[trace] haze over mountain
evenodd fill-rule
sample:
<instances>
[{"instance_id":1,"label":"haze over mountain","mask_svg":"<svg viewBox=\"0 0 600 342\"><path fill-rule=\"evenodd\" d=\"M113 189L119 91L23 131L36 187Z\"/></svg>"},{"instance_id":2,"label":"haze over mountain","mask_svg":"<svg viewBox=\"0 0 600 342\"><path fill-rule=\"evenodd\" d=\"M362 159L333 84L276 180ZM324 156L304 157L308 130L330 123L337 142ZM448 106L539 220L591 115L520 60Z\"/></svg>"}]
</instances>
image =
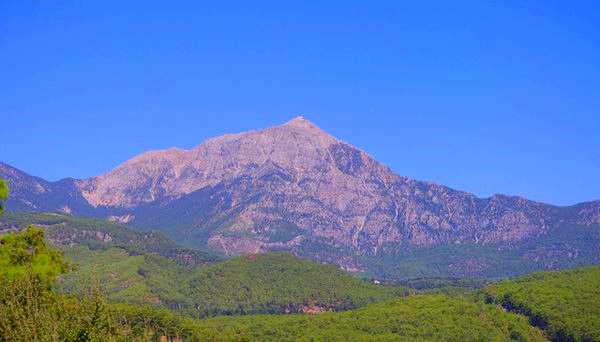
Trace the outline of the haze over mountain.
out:
<instances>
[{"instance_id":1,"label":"haze over mountain","mask_svg":"<svg viewBox=\"0 0 600 342\"><path fill-rule=\"evenodd\" d=\"M469 244L511 246L573 226L588 227L600 224L600 201L584 203L569 207L558 207L513 196L495 195L489 198L481 198L437 184L409 179L396 174L367 154L331 136L301 116L280 126L238 134L230 134L210 139L190 150L174 149L148 152L135 157L107 173L90 179L66 179L56 182L49 182L26 174L6 164L0 163L0 177L7 179L12 192L6 208L18 211L59 211L75 215L100 217L149 229L159 229L178 240L193 246L204 246L228 255L284 250L319 260L335 263L351 270L364 269L360 258L394 254L404 251L450 244L457 245ZM566 247L554 257L559 258L575 251Z\"/></svg>"}]
</instances>

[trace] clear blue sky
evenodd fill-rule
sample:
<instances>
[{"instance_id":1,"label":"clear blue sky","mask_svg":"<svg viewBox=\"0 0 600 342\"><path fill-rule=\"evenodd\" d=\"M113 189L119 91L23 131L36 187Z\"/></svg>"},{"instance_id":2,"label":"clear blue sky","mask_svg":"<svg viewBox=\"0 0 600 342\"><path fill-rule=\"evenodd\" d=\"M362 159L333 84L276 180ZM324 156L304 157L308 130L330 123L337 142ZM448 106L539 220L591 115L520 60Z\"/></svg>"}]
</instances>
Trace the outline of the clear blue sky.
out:
<instances>
[{"instance_id":1,"label":"clear blue sky","mask_svg":"<svg viewBox=\"0 0 600 342\"><path fill-rule=\"evenodd\" d=\"M89 177L105 172L140 152L177 146L189 149L211 136L274 125L301 114L334 135L364 150L402 175L436 182L484 196L499 193L514 194L556 204L567 204L600 198L600 1L522 1L370 2L358 1L322 2L203 2L55 1L37 2L0 0L0 160L52 181L64 177Z\"/></svg>"}]
</instances>

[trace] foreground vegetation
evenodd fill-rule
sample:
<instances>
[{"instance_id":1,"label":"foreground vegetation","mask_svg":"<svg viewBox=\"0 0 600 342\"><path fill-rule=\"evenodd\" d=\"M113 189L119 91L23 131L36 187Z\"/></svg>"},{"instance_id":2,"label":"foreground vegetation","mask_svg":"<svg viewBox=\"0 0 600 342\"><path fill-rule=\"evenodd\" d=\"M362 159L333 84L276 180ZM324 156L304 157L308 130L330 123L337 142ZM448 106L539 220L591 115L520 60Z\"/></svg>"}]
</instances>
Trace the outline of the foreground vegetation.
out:
<instances>
[{"instance_id":1,"label":"foreground vegetation","mask_svg":"<svg viewBox=\"0 0 600 342\"><path fill-rule=\"evenodd\" d=\"M31 227L18 234L8 234L0 237L0 341L84 341L92 339L97 340L121 340L127 329L105 312L102 299L97 295L92 295L81 301L73 297L59 296L52 291L52 285L58 275L65 272L68 268L59 252L48 248L41 230Z\"/></svg>"},{"instance_id":2,"label":"foreground vegetation","mask_svg":"<svg viewBox=\"0 0 600 342\"><path fill-rule=\"evenodd\" d=\"M600 341L600 267L596 266L557 272L544 272L531 274L514 280L499 282L485 289L489 301L503 306L505 309L526 315L532 324L546 330L548 336L554 341Z\"/></svg>"},{"instance_id":3,"label":"foreground vegetation","mask_svg":"<svg viewBox=\"0 0 600 342\"><path fill-rule=\"evenodd\" d=\"M488 340L507 341L513 339L528 341L544 340L537 329L528 326L526 318L500 311L496 306L440 295L421 295L390 300L351 311L322 313L317 315L264 315L210 318L201 320L181 317L165 309L155 307L106 304L99 291L92 290L77 296L56 294L51 287L56 278L69 269L57 251L49 247L44 239L42 230L31 227L20 233L2 235L0 249L0 341L108 341L177 339L194 341L229 340L378 340ZM284 254L285 263L278 263L278 255L266 255L260 257L233 260L232 268L238 271L246 269L246 261L267 268L269 272L285 274L279 267L293 267L299 263L292 257ZM196 279L218 275L227 271L216 267L199 274ZM348 283L360 289L364 284ZM232 295L230 291L224 290L223 295Z\"/></svg>"}]
</instances>

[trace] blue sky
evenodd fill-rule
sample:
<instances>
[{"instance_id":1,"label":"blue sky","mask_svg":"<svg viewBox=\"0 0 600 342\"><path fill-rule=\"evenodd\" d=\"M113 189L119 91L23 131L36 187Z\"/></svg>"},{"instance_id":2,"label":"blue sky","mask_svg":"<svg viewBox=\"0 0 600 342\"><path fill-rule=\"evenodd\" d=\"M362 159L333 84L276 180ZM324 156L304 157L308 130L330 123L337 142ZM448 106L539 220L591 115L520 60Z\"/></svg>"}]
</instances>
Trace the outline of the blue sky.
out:
<instances>
[{"instance_id":1,"label":"blue sky","mask_svg":"<svg viewBox=\"0 0 600 342\"><path fill-rule=\"evenodd\" d=\"M143 151L177 146L187 148L195 146L208 137L274 125L301 114L335 136L366 151L401 175L440 183L483 196L504 192L556 204L568 204L600 198L600 1L549 2L545 1L415 2L261 2L110 2L0 1L0 159L32 174L52 180L70 176L79 178L97 175Z\"/></svg>"}]
</instances>

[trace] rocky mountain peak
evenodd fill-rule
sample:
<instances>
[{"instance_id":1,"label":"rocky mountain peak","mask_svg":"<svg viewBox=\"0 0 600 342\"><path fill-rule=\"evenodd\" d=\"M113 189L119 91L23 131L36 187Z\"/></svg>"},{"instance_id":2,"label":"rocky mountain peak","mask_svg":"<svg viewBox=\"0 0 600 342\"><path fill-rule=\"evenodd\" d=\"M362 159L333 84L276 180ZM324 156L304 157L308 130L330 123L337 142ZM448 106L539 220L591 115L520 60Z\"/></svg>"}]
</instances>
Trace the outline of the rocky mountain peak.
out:
<instances>
[{"instance_id":1,"label":"rocky mountain peak","mask_svg":"<svg viewBox=\"0 0 600 342\"><path fill-rule=\"evenodd\" d=\"M318 129L318 127L311 122L307 120L304 116L297 116L292 119L281 126L304 128L307 129Z\"/></svg>"},{"instance_id":2,"label":"rocky mountain peak","mask_svg":"<svg viewBox=\"0 0 600 342\"><path fill-rule=\"evenodd\" d=\"M282 125L264 129L235 134L228 134L209 139L191 150L175 149L147 152L133 158L106 174L80 182L83 194L92 206L130 207L151 202L164 197L176 198L207 186L212 186L220 182L232 179L267 164L272 164L285 170L292 176L297 176L333 163L335 158L358 158L356 153L340 147L331 150L331 146L340 142L303 117L299 116ZM346 168L351 167L350 161L343 161Z\"/></svg>"}]
</instances>

